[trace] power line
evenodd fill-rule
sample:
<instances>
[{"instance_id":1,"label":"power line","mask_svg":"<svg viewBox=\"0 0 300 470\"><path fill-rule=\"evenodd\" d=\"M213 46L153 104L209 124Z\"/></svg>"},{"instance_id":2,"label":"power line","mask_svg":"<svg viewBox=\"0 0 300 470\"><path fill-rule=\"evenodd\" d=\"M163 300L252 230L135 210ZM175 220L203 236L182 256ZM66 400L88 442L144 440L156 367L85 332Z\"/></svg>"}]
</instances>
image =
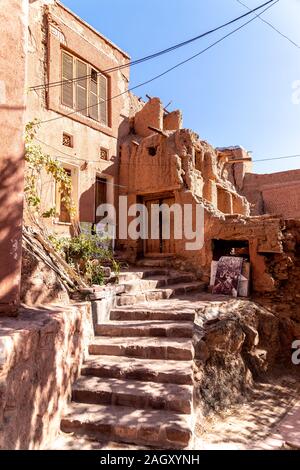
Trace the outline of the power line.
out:
<instances>
[{"instance_id":1,"label":"power line","mask_svg":"<svg viewBox=\"0 0 300 470\"><path fill-rule=\"evenodd\" d=\"M100 159L98 160L90 160L71 155L45 142L36 137L35 136L35 140L44 145L54 150L62 155L66 156L71 159L84 162L91 163L102 163ZM254 164L255 163L270 161L287 159L298 158L300 157L300 154L294 154L296 155L292 155L273 157L266 157L262 159L256 160L252 160ZM162 165L148 164L149 166L153 167L155 166L160 167L164 165ZM143 166L148 165L144 163L143 163ZM165 166L170 166L166 164Z\"/></svg>"},{"instance_id":2,"label":"power line","mask_svg":"<svg viewBox=\"0 0 300 470\"><path fill-rule=\"evenodd\" d=\"M297 155L292 155L276 157L271 157L258 160L253 160L253 163L265 162L268 161L279 160L295 158L299 158L300 156L300 154L295 154Z\"/></svg>"},{"instance_id":3,"label":"power line","mask_svg":"<svg viewBox=\"0 0 300 470\"><path fill-rule=\"evenodd\" d=\"M300 49L300 46L286 35L279 30L272 24L268 21L261 17L261 14L263 13L257 14L255 13L258 18L264 23L268 25L270 27L281 36L287 40L293 45L297 48ZM240 0L236 0L239 4L243 6L249 10L251 10L251 8L249 7Z\"/></svg>"},{"instance_id":4,"label":"power line","mask_svg":"<svg viewBox=\"0 0 300 470\"><path fill-rule=\"evenodd\" d=\"M74 163L74 159L75 160L79 162L94 163L102 163L101 160L101 159L93 161L86 159L80 158L76 156L70 155L55 147L43 141L36 137L35 136L35 140L41 144L45 145L45 146L50 148L56 152L57 152L63 156L65 156L72 160L72 163ZM120 185L114 184L116 183L107 182L107 184L117 187L123 188L127 188L127 186Z\"/></svg>"},{"instance_id":5,"label":"power line","mask_svg":"<svg viewBox=\"0 0 300 470\"><path fill-rule=\"evenodd\" d=\"M224 28L233 24L272 3L275 0L268 0L268 1L255 8L240 16L230 21L215 28L190 39L155 53L125 64L108 69L98 73L98 75L102 73L108 73L125 68L131 67L173 51L205 37L214 33ZM90 73L89 75L83 76L68 80L62 80L54 82L50 82L46 84L42 84L34 86L29 87L29 90L37 90L41 89L54 87L59 86L64 83L71 83L79 81L91 77Z\"/></svg>"},{"instance_id":6,"label":"power line","mask_svg":"<svg viewBox=\"0 0 300 470\"><path fill-rule=\"evenodd\" d=\"M36 125L41 124L47 123L68 117L99 105L101 103L105 103L109 102L126 94L134 90L150 83L166 75L172 71L187 63L192 60L201 55L209 50L246 26L258 18L255 16L237 28L221 38L212 44L196 54L181 62L161 73L135 86L130 88L119 94L109 98L105 100L101 100L95 104L78 110L73 111L62 116L60 116L43 121L42 121ZM267 11L269 9L279 2L279 0L277 0L267 7L263 12Z\"/></svg>"}]
</instances>

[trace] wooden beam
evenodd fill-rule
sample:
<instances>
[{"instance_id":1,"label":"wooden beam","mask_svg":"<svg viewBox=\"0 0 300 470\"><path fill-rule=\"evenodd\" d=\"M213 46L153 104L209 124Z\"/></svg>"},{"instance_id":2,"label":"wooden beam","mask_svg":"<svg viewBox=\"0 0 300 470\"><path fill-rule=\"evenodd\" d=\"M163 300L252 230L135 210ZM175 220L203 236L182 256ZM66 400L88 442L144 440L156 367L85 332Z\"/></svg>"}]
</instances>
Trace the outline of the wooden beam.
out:
<instances>
[{"instance_id":1,"label":"wooden beam","mask_svg":"<svg viewBox=\"0 0 300 470\"><path fill-rule=\"evenodd\" d=\"M252 162L252 158L242 158L244 159L228 160L227 163L230 164L240 163L247 162Z\"/></svg>"},{"instance_id":2,"label":"wooden beam","mask_svg":"<svg viewBox=\"0 0 300 470\"><path fill-rule=\"evenodd\" d=\"M156 133L165 137L166 137L170 136L165 132L164 131L154 127L150 126L148 126L149 129Z\"/></svg>"}]
</instances>

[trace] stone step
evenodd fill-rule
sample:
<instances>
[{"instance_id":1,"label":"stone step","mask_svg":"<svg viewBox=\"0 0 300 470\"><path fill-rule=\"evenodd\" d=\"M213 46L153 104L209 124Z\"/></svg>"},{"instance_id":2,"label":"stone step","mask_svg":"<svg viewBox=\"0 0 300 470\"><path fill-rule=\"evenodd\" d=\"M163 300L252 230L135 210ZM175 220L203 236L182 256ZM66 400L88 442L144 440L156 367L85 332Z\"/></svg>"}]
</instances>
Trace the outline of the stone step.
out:
<instances>
[{"instance_id":1,"label":"stone step","mask_svg":"<svg viewBox=\"0 0 300 470\"><path fill-rule=\"evenodd\" d=\"M113 378L154 382L163 383L168 383L193 385L193 361L152 360L148 359L146 360L132 357L112 356L90 356L88 360L83 364L81 371L82 375L89 376L95 376L105 378Z\"/></svg>"},{"instance_id":2,"label":"stone step","mask_svg":"<svg viewBox=\"0 0 300 470\"><path fill-rule=\"evenodd\" d=\"M89 347L89 354L99 355L137 357L147 359L164 359L188 361L193 359L194 355L194 351L192 341L182 338L134 338L122 337L118 338L104 337L96 337Z\"/></svg>"},{"instance_id":3,"label":"stone step","mask_svg":"<svg viewBox=\"0 0 300 470\"><path fill-rule=\"evenodd\" d=\"M132 407L138 409L151 409L173 411L181 413L188 414L192 412L193 404L193 387L189 385L165 384L108 378L104 382L102 378L84 376L79 378L72 388L72 398L74 401L88 404L94 404Z\"/></svg>"},{"instance_id":4,"label":"stone step","mask_svg":"<svg viewBox=\"0 0 300 470\"><path fill-rule=\"evenodd\" d=\"M135 306L126 309L126 307L112 310L110 313L110 319L113 321L155 321L159 320L164 321L194 321L195 317L195 310L182 310L178 311L174 310L150 310L145 307L139 308Z\"/></svg>"},{"instance_id":5,"label":"stone step","mask_svg":"<svg viewBox=\"0 0 300 470\"><path fill-rule=\"evenodd\" d=\"M149 269L142 268L138 270L132 270L124 271L119 273L119 282L121 283L129 281L147 279L158 276L166 276L169 274L169 270L165 268Z\"/></svg>"},{"instance_id":6,"label":"stone step","mask_svg":"<svg viewBox=\"0 0 300 470\"><path fill-rule=\"evenodd\" d=\"M201 292L205 290L206 286L205 282L192 282L190 283L186 283L170 285L168 287L152 290L146 291L141 293L129 294L124 294L117 298L117 306L134 305L139 302L154 301L168 299L172 297L182 295L180 296L186 295L193 292Z\"/></svg>"},{"instance_id":7,"label":"stone step","mask_svg":"<svg viewBox=\"0 0 300 470\"><path fill-rule=\"evenodd\" d=\"M154 446L158 449L165 448L175 449L187 447L192 439L192 432L193 424L191 415L184 415L173 412L160 410L138 410L133 408L117 406L105 406L76 403L72 402L64 418L62 419L61 426L62 431L68 433L75 433L79 435L87 435L96 439L105 440L135 444Z\"/></svg>"},{"instance_id":8,"label":"stone step","mask_svg":"<svg viewBox=\"0 0 300 470\"><path fill-rule=\"evenodd\" d=\"M155 279L142 279L130 281L123 282L122 285L124 285L126 294L127 293L142 293L146 291L150 291L167 285L167 278L162 276Z\"/></svg>"},{"instance_id":9,"label":"stone step","mask_svg":"<svg viewBox=\"0 0 300 470\"><path fill-rule=\"evenodd\" d=\"M162 337L185 338L192 338L194 324L191 322L187 323L183 323L154 321L150 322L148 321L144 322L140 321L139 322L131 321L121 321L117 322L111 322L104 324L96 325L96 334L101 336L120 337Z\"/></svg>"},{"instance_id":10,"label":"stone step","mask_svg":"<svg viewBox=\"0 0 300 470\"><path fill-rule=\"evenodd\" d=\"M131 280L123 282L122 285L124 285L126 293L130 293L143 292L147 291L161 288L171 286L177 284L192 283L196 280L192 274L183 274L177 273L179 274L174 274L166 276L160 275L162 276L154 276L150 279L143 279Z\"/></svg>"},{"instance_id":11,"label":"stone step","mask_svg":"<svg viewBox=\"0 0 300 470\"><path fill-rule=\"evenodd\" d=\"M140 260L136 263L138 266L155 268L158 267L164 267L169 268L170 266L170 262L175 259L171 255L171 257L147 258L142 259Z\"/></svg>"}]
</instances>

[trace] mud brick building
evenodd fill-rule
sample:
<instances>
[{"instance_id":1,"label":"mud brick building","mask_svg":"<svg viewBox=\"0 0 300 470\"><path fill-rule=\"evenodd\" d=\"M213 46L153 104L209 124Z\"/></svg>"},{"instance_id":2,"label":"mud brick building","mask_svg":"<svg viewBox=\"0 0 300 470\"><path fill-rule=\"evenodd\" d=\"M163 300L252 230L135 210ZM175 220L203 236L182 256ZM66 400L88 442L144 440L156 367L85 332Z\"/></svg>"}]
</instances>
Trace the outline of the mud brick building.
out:
<instances>
[{"instance_id":1,"label":"mud brick building","mask_svg":"<svg viewBox=\"0 0 300 470\"><path fill-rule=\"evenodd\" d=\"M238 192L246 197L251 205L251 215L255 215L271 214L285 217L286 218L298 218L300 215L300 170L292 170L275 173L263 174L257 174L253 173L253 168L252 157L242 147L218 148L217 150L220 158L226 158L230 160L232 164L226 166L225 170L228 178L235 186Z\"/></svg>"},{"instance_id":2,"label":"mud brick building","mask_svg":"<svg viewBox=\"0 0 300 470\"><path fill-rule=\"evenodd\" d=\"M37 119L41 121L49 121L41 125L37 134L38 142L46 153L59 160L71 176L73 188L73 198L79 220L83 222L95 223L96 219L95 208L102 202L114 203L118 163L118 140L126 130L126 118L129 114L130 98L127 93L129 77L129 68L107 72L110 70L125 64L130 60L128 55L57 1L38 0L30 4L29 19L28 73L27 81L28 86L43 85L28 94L28 102L26 118L27 122ZM56 207L57 216L47 223L57 233L69 233L70 218L61 201L61 197L54 184L45 177L43 181L42 201L45 208ZM62 85L47 87L47 83L62 81Z\"/></svg>"}]
</instances>

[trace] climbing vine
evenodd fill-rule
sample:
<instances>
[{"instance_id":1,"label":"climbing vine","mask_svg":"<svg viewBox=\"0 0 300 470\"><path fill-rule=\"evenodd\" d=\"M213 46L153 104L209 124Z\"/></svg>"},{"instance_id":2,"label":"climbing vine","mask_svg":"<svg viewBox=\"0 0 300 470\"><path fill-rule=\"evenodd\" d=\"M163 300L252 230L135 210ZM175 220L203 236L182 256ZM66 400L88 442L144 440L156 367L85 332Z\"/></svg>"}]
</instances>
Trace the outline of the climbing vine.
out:
<instances>
[{"instance_id":1,"label":"climbing vine","mask_svg":"<svg viewBox=\"0 0 300 470\"><path fill-rule=\"evenodd\" d=\"M42 147L34 142L39 125L39 121L35 119L26 125L25 134L25 159L26 163L25 176L25 196L28 208L33 210L40 217L45 218L56 217L56 207L51 207L44 212L41 208L41 188L41 176L43 172L51 176L57 185L62 195L62 200L69 211L71 218L75 216L75 207L71 197L72 187L71 179L58 160L43 152Z\"/></svg>"}]
</instances>

